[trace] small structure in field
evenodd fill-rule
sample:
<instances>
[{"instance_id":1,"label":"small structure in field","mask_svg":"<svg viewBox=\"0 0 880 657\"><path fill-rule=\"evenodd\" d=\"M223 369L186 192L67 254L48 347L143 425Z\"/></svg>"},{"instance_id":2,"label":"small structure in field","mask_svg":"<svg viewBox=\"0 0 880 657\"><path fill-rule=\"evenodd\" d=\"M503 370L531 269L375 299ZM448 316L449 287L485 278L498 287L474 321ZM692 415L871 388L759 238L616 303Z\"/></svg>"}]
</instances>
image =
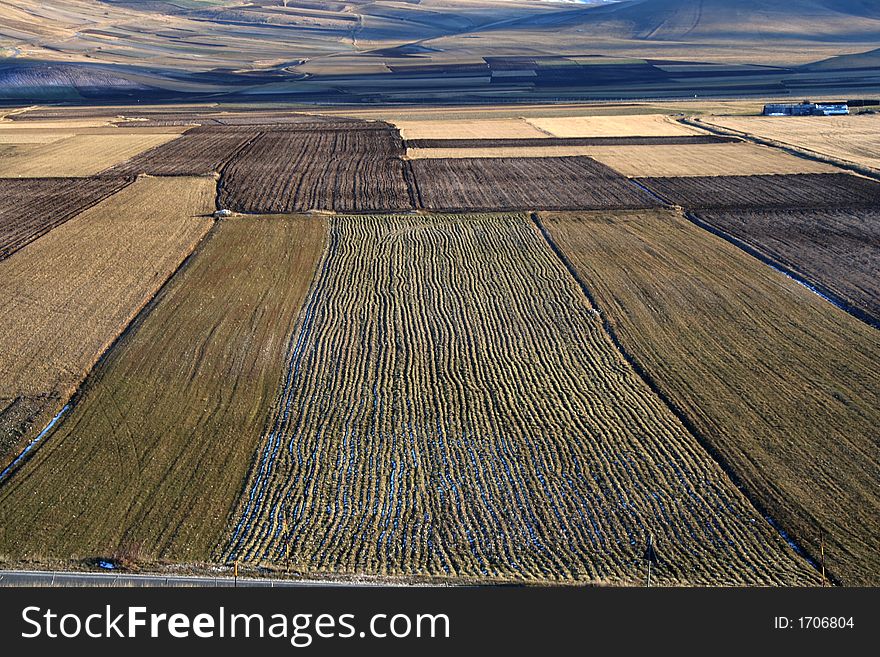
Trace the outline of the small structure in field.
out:
<instances>
[{"instance_id":1,"label":"small structure in field","mask_svg":"<svg viewBox=\"0 0 880 657\"><path fill-rule=\"evenodd\" d=\"M232 211L228 209L220 209L215 211L213 215L214 219L219 219L232 216Z\"/></svg>"},{"instance_id":2,"label":"small structure in field","mask_svg":"<svg viewBox=\"0 0 880 657\"><path fill-rule=\"evenodd\" d=\"M849 115L849 108L847 102L819 103L813 103L807 100L800 103L778 103L765 105L763 111L763 115L768 116L814 116Z\"/></svg>"}]
</instances>

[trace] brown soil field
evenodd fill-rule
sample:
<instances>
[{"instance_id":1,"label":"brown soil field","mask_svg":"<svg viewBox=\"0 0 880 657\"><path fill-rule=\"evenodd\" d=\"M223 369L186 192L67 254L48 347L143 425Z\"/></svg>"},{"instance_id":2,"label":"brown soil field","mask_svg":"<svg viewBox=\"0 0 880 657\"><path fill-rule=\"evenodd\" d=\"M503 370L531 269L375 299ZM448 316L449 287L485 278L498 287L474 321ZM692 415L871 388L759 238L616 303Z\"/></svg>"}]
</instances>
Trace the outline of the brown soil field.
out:
<instances>
[{"instance_id":1,"label":"brown soil field","mask_svg":"<svg viewBox=\"0 0 880 657\"><path fill-rule=\"evenodd\" d=\"M876 429L880 424L880 334L747 254L668 211L653 213L585 213L577 215L541 215L542 221L592 294L607 324L660 392L673 404L775 520L818 559L820 536L823 532L828 570L847 584L879 584L880 501L877 487L880 471Z\"/></svg>"},{"instance_id":2,"label":"brown soil field","mask_svg":"<svg viewBox=\"0 0 880 657\"><path fill-rule=\"evenodd\" d=\"M659 582L793 584L817 583L817 573L790 549L619 354L576 283L526 214L511 215L333 216L326 250L290 346L284 383L243 494L238 520L218 558L289 568L299 573L467 577L500 580L641 582L644 543L651 533L662 557L655 571ZM12 508L12 497L0 500L2 508ZM17 492L14 500L34 498Z\"/></svg>"},{"instance_id":3,"label":"brown soil field","mask_svg":"<svg viewBox=\"0 0 880 657\"><path fill-rule=\"evenodd\" d=\"M706 117L702 120L707 123L778 142L811 152L878 170L880 170L880 114L865 115L826 117Z\"/></svg>"},{"instance_id":4,"label":"brown soil field","mask_svg":"<svg viewBox=\"0 0 880 657\"><path fill-rule=\"evenodd\" d=\"M238 154L223 171L219 196L221 206L235 210L254 213L285 213L311 210L364 211L409 209L413 207L406 178L406 164L401 158L403 151L402 141L395 130L324 131L316 132L266 132Z\"/></svg>"},{"instance_id":5,"label":"brown soil field","mask_svg":"<svg viewBox=\"0 0 880 657\"><path fill-rule=\"evenodd\" d=\"M0 177L10 178L21 177L70 177L94 175L118 163L126 160L144 151L177 138L175 134L152 134L147 133L140 135L78 135L45 145L20 157L0 159Z\"/></svg>"},{"instance_id":6,"label":"brown soil field","mask_svg":"<svg viewBox=\"0 0 880 657\"><path fill-rule=\"evenodd\" d=\"M637 186L604 165L586 157L552 158L519 158L430 159L410 161L421 208L440 210L468 210L618 208L656 207L660 202Z\"/></svg>"},{"instance_id":7,"label":"brown soil field","mask_svg":"<svg viewBox=\"0 0 880 657\"><path fill-rule=\"evenodd\" d=\"M548 135L562 138L579 137L665 136L702 134L699 130L682 125L661 114L625 114L623 115L534 118L524 119L531 125Z\"/></svg>"},{"instance_id":8,"label":"brown soil field","mask_svg":"<svg viewBox=\"0 0 880 657\"><path fill-rule=\"evenodd\" d=\"M699 218L725 233L743 241L766 257L792 271L848 305L865 313L880 326L880 207L845 210L776 210L704 211L699 213Z\"/></svg>"},{"instance_id":9,"label":"brown soil field","mask_svg":"<svg viewBox=\"0 0 880 657\"><path fill-rule=\"evenodd\" d=\"M674 204L690 209L779 208L804 208L808 209L870 207L880 205L880 183L854 175L842 174L805 174L777 175L641 178L637 180Z\"/></svg>"},{"instance_id":10,"label":"brown soil field","mask_svg":"<svg viewBox=\"0 0 880 657\"><path fill-rule=\"evenodd\" d=\"M28 414L27 427L9 427L0 437L0 465L5 466L26 440L60 409L102 354L198 243L211 224L210 214L214 206L214 180L206 178L143 178L61 225L0 263L0 276L5 290L0 301L0 409L15 400L55 399L50 405Z\"/></svg>"},{"instance_id":11,"label":"brown soil field","mask_svg":"<svg viewBox=\"0 0 880 657\"><path fill-rule=\"evenodd\" d=\"M839 173L841 170L830 165L799 157L768 147L745 143L686 145L600 146L589 148L587 154L624 175L632 177L719 176L817 173Z\"/></svg>"},{"instance_id":12,"label":"brown soil field","mask_svg":"<svg viewBox=\"0 0 880 657\"><path fill-rule=\"evenodd\" d=\"M0 260L4 259L30 242L60 225L75 215L119 190L131 181L118 178L73 178L69 179L0 179Z\"/></svg>"},{"instance_id":13,"label":"brown soil field","mask_svg":"<svg viewBox=\"0 0 880 657\"><path fill-rule=\"evenodd\" d=\"M739 138L710 135L695 135L676 136L652 136L642 137L638 136L620 137L583 137L561 138L552 137L536 138L478 139L406 139L406 146L411 149L436 149L447 148L464 149L471 148L534 147L569 146L620 146L659 145L663 146L732 143L739 142Z\"/></svg>"},{"instance_id":14,"label":"brown soil field","mask_svg":"<svg viewBox=\"0 0 880 657\"><path fill-rule=\"evenodd\" d=\"M259 136L260 132L246 129L237 129L227 132L189 131L178 139L143 153L110 169L106 173L116 175L135 175L143 173L168 176L185 175L202 175L219 172L227 161L240 149Z\"/></svg>"},{"instance_id":15,"label":"brown soil field","mask_svg":"<svg viewBox=\"0 0 880 657\"><path fill-rule=\"evenodd\" d=\"M73 409L28 463L0 488L0 555L64 558L124 554L131 559L173 559L179 562L205 561L220 541L244 484L284 372L286 349L324 244L326 224L323 218L275 217L237 217L221 220L185 267L178 273L89 378Z\"/></svg>"},{"instance_id":16,"label":"brown soil field","mask_svg":"<svg viewBox=\"0 0 880 657\"><path fill-rule=\"evenodd\" d=\"M489 118L487 119L449 120L422 120L392 119L392 123L398 128L405 139L433 139L437 138L474 139L537 138L552 136L548 133L533 126L521 118Z\"/></svg>"}]
</instances>

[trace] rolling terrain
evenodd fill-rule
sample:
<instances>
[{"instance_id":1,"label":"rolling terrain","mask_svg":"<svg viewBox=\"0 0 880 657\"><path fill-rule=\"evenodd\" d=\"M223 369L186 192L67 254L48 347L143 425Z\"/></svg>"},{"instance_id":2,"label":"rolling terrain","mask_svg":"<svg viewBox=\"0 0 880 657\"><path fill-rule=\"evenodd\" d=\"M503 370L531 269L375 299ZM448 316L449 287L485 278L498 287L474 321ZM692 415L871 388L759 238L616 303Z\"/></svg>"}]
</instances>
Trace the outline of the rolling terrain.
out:
<instances>
[{"instance_id":1,"label":"rolling terrain","mask_svg":"<svg viewBox=\"0 0 880 657\"><path fill-rule=\"evenodd\" d=\"M880 16L874 3L863 0L736 0L631 0L615 3L565 3L518 0L421 0L417 2L350 0L255 0L197 0L141 3L92 0L62 0L48 5L30 0L4 0L0 5L0 100L42 101L133 100L188 98L290 99L305 102L443 101L453 89L458 100L582 98L669 97L830 93L876 86L880 71L875 57L865 54L853 75L840 75L852 58L876 49L880 34Z\"/></svg>"}]
</instances>

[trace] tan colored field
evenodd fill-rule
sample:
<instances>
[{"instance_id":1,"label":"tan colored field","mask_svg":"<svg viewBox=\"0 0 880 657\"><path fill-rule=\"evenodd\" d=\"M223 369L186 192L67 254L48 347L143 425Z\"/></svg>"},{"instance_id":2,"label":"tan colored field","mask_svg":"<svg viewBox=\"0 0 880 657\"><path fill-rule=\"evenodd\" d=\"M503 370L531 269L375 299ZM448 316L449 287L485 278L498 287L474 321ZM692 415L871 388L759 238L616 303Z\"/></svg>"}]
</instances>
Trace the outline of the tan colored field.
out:
<instances>
[{"instance_id":1,"label":"tan colored field","mask_svg":"<svg viewBox=\"0 0 880 657\"><path fill-rule=\"evenodd\" d=\"M880 170L880 114L824 117L706 117L704 122L771 140L809 152L878 170Z\"/></svg>"},{"instance_id":2,"label":"tan colored field","mask_svg":"<svg viewBox=\"0 0 880 657\"><path fill-rule=\"evenodd\" d=\"M529 124L524 118L493 118L483 120L479 119L467 120L414 120L396 119L392 122L400 129L402 136L406 139L463 138L536 138L549 136L547 133Z\"/></svg>"},{"instance_id":3,"label":"tan colored field","mask_svg":"<svg viewBox=\"0 0 880 657\"><path fill-rule=\"evenodd\" d=\"M699 130L682 125L661 114L633 114L625 115L536 118L526 118L525 121L544 133L563 138L572 137L652 136L670 136L702 134Z\"/></svg>"},{"instance_id":4,"label":"tan colored field","mask_svg":"<svg viewBox=\"0 0 880 657\"><path fill-rule=\"evenodd\" d=\"M56 142L47 144L40 148L17 157L5 158L0 163L0 177L77 177L94 175L149 149L177 138L176 134L125 134L121 135L78 135Z\"/></svg>"},{"instance_id":5,"label":"tan colored field","mask_svg":"<svg viewBox=\"0 0 880 657\"><path fill-rule=\"evenodd\" d=\"M626 350L734 472L753 499L757 499L780 525L818 558L820 534L824 531L828 569L847 584L877 585L880 580L880 508L876 491L880 475L877 429L880 424L880 334L754 258L667 210L650 213L592 213L541 215L547 228L593 295L600 310Z\"/></svg>"},{"instance_id":6,"label":"tan colored field","mask_svg":"<svg viewBox=\"0 0 880 657\"><path fill-rule=\"evenodd\" d=\"M73 133L68 133L53 131L0 130L0 144L44 144L56 142L74 136Z\"/></svg>"},{"instance_id":7,"label":"tan colored field","mask_svg":"<svg viewBox=\"0 0 880 657\"><path fill-rule=\"evenodd\" d=\"M108 117L99 117L97 118L75 118L56 120L44 120L22 121L4 120L0 122L0 130L7 130L11 129L15 130L24 128L29 130L44 129L56 130L64 132L77 132L82 129L105 127L112 127L112 121L119 119Z\"/></svg>"},{"instance_id":8,"label":"tan colored field","mask_svg":"<svg viewBox=\"0 0 880 657\"><path fill-rule=\"evenodd\" d=\"M472 158L503 158L526 157L552 157L589 156L596 147L588 146L543 146L521 147L496 147L458 148L407 148L407 158L412 159Z\"/></svg>"},{"instance_id":9,"label":"tan colored field","mask_svg":"<svg viewBox=\"0 0 880 657\"><path fill-rule=\"evenodd\" d=\"M667 177L821 173L839 173L840 169L830 165L798 157L773 148L746 143L721 143L723 144L608 146L589 147L586 154L627 176L634 177Z\"/></svg>"},{"instance_id":10,"label":"tan colored field","mask_svg":"<svg viewBox=\"0 0 880 657\"><path fill-rule=\"evenodd\" d=\"M211 178L143 178L36 240L0 263L0 275L4 292L0 299L0 463L5 464L32 432L59 410L96 361L201 239L212 223L209 215L214 206L214 182ZM6 408L16 399L31 409L20 418L19 410ZM19 418L15 422L2 419L8 412Z\"/></svg>"},{"instance_id":11,"label":"tan colored field","mask_svg":"<svg viewBox=\"0 0 880 657\"><path fill-rule=\"evenodd\" d=\"M0 554L37 555L62 558L125 552L131 557L149 559L168 558L186 562L208 560L213 546L228 539L223 535L246 478L284 374L289 341L326 237L326 220L318 217L276 217L238 217L221 220L187 265L160 294L150 311L120 342L89 379L79 403L26 466L3 486L0 498ZM184 220L177 225L202 226L201 222ZM95 467L95 455L100 453L100 467Z\"/></svg>"}]
</instances>

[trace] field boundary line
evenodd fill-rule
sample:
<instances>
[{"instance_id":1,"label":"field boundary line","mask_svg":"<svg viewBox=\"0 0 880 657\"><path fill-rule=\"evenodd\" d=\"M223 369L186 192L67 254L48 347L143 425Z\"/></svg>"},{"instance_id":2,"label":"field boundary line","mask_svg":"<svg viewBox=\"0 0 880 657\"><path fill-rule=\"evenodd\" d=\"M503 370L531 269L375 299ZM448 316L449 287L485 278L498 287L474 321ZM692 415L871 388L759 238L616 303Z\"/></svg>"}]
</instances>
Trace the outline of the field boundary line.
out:
<instances>
[{"instance_id":1,"label":"field boundary line","mask_svg":"<svg viewBox=\"0 0 880 657\"><path fill-rule=\"evenodd\" d=\"M698 214L690 211L684 211L684 216L688 221L722 239L792 280L834 306L875 329L880 330L880 320L862 309L855 307L821 284L811 280L796 270L779 262L759 249L711 224L700 218Z\"/></svg>"},{"instance_id":2,"label":"field boundary line","mask_svg":"<svg viewBox=\"0 0 880 657\"><path fill-rule=\"evenodd\" d=\"M39 441L28 446L11 462L11 466L3 473L4 477L0 482L0 489L9 482L30 461L42 451L42 447L49 443L52 437L72 415L80 399L86 394L93 384L93 380L100 367L119 343L140 326L155 306L160 302L171 282L179 273L186 268L195 255L199 253L215 232L216 220L205 234L201 237L192 250L168 276L155 292L136 312L129 323L113 339L101 353L65 402L63 411L53 417L47 426L41 430Z\"/></svg>"},{"instance_id":3,"label":"field boundary line","mask_svg":"<svg viewBox=\"0 0 880 657\"><path fill-rule=\"evenodd\" d=\"M755 144L773 148L782 151L799 158L833 165L844 170L875 180L880 181L880 171L855 163L825 155L815 151L783 142L758 136L747 132L719 126L695 118L685 117L678 119L679 123L706 130L720 136L735 136Z\"/></svg>"},{"instance_id":4,"label":"field boundary line","mask_svg":"<svg viewBox=\"0 0 880 657\"><path fill-rule=\"evenodd\" d=\"M56 224L51 225L37 233L30 239L22 244L7 251L0 250L0 261L4 260L48 234L53 230L65 224L100 203L120 192L136 181L136 177L126 176L120 176L114 179L121 181L122 183L119 187L95 199L93 203L88 204ZM97 175L83 179L88 179L105 178ZM67 180L67 178L61 178L58 180Z\"/></svg>"},{"instance_id":5,"label":"field boundary line","mask_svg":"<svg viewBox=\"0 0 880 657\"><path fill-rule=\"evenodd\" d=\"M780 536L792 549L817 571L821 570L820 562L805 546L779 523L762 503L754 497L727 461L690 419L687 415L663 390L651 375L621 342L613 325L606 314L600 308L595 297L570 260L556 243L542 222L537 212L531 212L530 217L537 230L579 287L591 308L599 316L603 329L618 352L639 377L694 438L707 454L720 468L732 483L758 512L776 534ZM842 582L826 569L826 577L836 586L841 586Z\"/></svg>"}]
</instances>

